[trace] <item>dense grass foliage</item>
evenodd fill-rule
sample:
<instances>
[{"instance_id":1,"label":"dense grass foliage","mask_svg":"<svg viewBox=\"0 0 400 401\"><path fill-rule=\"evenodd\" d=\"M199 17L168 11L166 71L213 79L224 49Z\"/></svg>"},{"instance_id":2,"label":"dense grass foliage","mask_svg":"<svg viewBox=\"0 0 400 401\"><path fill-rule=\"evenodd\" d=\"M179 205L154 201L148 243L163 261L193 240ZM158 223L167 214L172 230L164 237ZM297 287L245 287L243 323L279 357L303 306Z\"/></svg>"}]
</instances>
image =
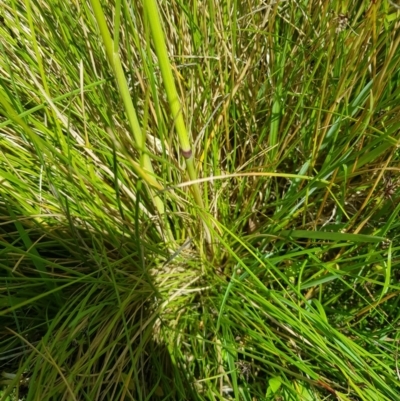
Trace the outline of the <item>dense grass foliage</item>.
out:
<instances>
[{"instance_id":1,"label":"dense grass foliage","mask_svg":"<svg viewBox=\"0 0 400 401\"><path fill-rule=\"evenodd\" d=\"M399 262L400 14L392 1L272 1L168 0L120 1L0 0L0 386L0 399L49 400L337 400L393 401L399 398Z\"/></svg>"}]
</instances>

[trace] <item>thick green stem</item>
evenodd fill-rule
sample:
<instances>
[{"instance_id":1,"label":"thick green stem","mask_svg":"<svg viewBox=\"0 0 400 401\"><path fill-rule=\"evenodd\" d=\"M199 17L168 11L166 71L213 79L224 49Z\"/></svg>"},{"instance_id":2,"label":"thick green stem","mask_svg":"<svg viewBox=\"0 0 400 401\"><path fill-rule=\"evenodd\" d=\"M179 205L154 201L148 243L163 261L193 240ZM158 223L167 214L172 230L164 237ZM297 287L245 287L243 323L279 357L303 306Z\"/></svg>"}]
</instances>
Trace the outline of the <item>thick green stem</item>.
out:
<instances>
[{"instance_id":1,"label":"thick green stem","mask_svg":"<svg viewBox=\"0 0 400 401\"><path fill-rule=\"evenodd\" d=\"M149 172L146 182L150 185L150 189L156 208L161 216L165 213L164 205L161 199L155 194L151 187L159 187L159 185L154 177L154 171L152 167L151 161L146 148L145 137L140 126L135 109L132 102L127 81L124 73L117 46L118 40L116 37L113 41L107 26L106 20L101 6L99 0L91 0L93 9L104 44L107 57L110 64L114 72L120 94L122 98L132 133L141 156L141 166Z\"/></svg>"},{"instance_id":2,"label":"thick green stem","mask_svg":"<svg viewBox=\"0 0 400 401\"><path fill-rule=\"evenodd\" d=\"M191 180L195 181L197 176L193 161L193 154L183 116L182 108L176 88L171 66L168 55L164 33L155 0L145 0L143 3L145 12L148 19L161 72L165 89L171 110L182 153L185 159L188 174ZM195 201L201 210L205 211L204 205L199 185L196 183L191 186ZM204 212L202 218L203 219L207 241L211 244L211 238L209 230L209 222Z\"/></svg>"}]
</instances>

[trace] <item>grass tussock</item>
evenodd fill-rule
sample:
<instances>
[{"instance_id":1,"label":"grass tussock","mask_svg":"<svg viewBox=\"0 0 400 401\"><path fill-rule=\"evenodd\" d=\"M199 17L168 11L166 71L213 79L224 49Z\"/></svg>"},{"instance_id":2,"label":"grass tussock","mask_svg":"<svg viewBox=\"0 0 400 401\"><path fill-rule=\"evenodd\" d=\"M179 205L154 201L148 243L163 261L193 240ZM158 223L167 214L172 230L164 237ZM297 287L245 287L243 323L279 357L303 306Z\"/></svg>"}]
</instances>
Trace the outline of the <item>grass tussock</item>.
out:
<instances>
[{"instance_id":1,"label":"grass tussock","mask_svg":"<svg viewBox=\"0 0 400 401\"><path fill-rule=\"evenodd\" d=\"M33 0L0 2L0 317L0 399L49 400L397 400L399 391L399 209L400 15L395 3L387 1L210 1L76 2Z\"/></svg>"}]
</instances>

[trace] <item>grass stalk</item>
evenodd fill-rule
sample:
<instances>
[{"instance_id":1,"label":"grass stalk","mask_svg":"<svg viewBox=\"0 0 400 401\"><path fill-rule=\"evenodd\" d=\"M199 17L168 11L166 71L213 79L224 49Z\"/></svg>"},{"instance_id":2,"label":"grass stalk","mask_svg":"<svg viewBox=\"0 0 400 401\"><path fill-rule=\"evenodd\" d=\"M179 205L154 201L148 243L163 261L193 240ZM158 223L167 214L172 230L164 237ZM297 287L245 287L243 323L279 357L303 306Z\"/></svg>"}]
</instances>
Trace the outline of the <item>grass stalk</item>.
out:
<instances>
[{"instance_id":1,"label":"grass stalk","mask_svg":"<svg viewBox=\"0 0 400 401\"><path fill-rule=\"evenodd\" d=\"M143 4L147 19L149 23L153 38L154 45L158 59L160 69L163 79L165 90L169 103L174 124L179 140L181 153L185 160L187 172L190 180L194 182L191 188L196 203L200 211L204 226L207 241L210 246L212 242L210 231L210 221L207 217L207 212L205 209L199 185L196 181L197 177L196 169L194 163L194 155L185 123L183 115L182 104L179 98L176 88L171 64L169 58L161 20L159 14L155 0L146 0Z\"/></svg>"},{"instance_id":2,"label":"grass stalk","mask_svg":"<svg viewBox=\"0 0 400 401\"><path fill-rule=\"evenodd\" d=\"M119 31L120 7L117 7L118 14L116 17L117 26L116 27L116 35L113 41L109 32L105 16L99 0L91 0L92 6L103 41L108 61L114 72L119 91L124 104L125 110L136 145L140 155L140 165L150 173L145 176L147 184L150 186L149 190L152 195L158 213L163 216L165 212L165 207L163 202L153 189L159 186L156 180L146 144L146 140L145 135L140 126L135 109L133 105L131 96L128 85L121 62L119 54L118 38L117 34ZM172 233L167 226L169 241L173 241Z\"/></svg>"}]
</instances>

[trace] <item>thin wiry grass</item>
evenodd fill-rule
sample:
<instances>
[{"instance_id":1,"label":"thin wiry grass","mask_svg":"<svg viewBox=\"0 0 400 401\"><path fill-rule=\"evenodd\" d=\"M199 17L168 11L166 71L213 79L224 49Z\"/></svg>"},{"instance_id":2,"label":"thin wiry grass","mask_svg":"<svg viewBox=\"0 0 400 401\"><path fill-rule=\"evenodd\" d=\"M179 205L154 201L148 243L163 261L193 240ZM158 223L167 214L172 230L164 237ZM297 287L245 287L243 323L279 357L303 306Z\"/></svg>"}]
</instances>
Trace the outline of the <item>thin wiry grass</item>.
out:
<instances>
[{"instance_id":1,"label":"thin wiry grass","mask_svg":"<svg viewBox=\"0 0 400 401\"><path fill-rule=\"evenodd\" d=\"M161 58L143 3L115 2L96 3L113 40L107 57L95 15L88 2L47 2L42 0L0 1L0 152L0 232L1 304L0 349L2 400L11 395L28 400L252 400L395 400L399 391L398 345L399 193L399 11L389 2L278 1L274 2L157 2L169 59ZM175 134L176 112L165 89L165 77L177 90L188 138L184 141ZM126 84L138 123L132 129L129 99L122 100L116 80ZM187 145L193 149L194 165L186 170ZM114 66L117 55L121 69Z\"/></svg>"}]
</instances>

